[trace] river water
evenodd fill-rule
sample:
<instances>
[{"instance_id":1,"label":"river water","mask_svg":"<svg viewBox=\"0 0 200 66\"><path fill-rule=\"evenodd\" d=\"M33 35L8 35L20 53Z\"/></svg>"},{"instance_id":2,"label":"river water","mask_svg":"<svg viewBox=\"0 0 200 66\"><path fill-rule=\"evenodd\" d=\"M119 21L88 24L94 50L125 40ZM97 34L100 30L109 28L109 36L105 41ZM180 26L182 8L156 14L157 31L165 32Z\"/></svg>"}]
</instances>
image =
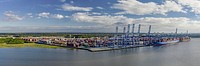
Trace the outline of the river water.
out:
<instances>
[{"instance_id":1,"label":"river water","mask_svg":"<svg viewBox=\"0 0 200 66\"><path fill-rule=\"evenodd\" d=\"M200 64L200 38L194 38L189 42L183 42L175 44L165 45L166 46L146 47L137 48L118 50L111 51L97 52L91 52L84 50L63 49L54 49L34 48L1 48L0 51L0 66L199 66Z\"/></svg>"}]
</instances>

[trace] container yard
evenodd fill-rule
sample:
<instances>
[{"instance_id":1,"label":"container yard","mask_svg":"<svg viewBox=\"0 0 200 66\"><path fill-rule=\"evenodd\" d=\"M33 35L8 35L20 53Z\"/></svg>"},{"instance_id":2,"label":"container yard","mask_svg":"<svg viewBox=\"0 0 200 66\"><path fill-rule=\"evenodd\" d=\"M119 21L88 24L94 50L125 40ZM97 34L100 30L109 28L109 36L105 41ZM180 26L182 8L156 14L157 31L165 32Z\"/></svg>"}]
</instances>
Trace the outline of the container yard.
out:
<instances>
[{"instance_id":1,"label":"container yard","mask_svg":"<svg viewBox=\"0 0 200 66\"><path fill-rule=\"evenodd\" d=\"M148 32L149 33L141 34L140 29L141 29L141 25L139 23L137 32L134 32L135 26L135 24L132 24L132 26L129 24L128 23L127 29L127 31L125 26L123 29L123 34L121 35L118 29L119 28L117 25L116 30L116 32L114 36L112 37L104 36L106 37L101 37L83 38L75 38L53 37L22 37L21 39L25 40L26 41L34 42L40 44L44 44L48 45L59 46L69 48L73 48L87 50L93 52L102 51L117 50L122 49L133 48L149 46L157 46L170 44L174 44L174 43L190 41L191 39L188 35L188 30L187 33L181 34L178 33L178 29L173 33L151 33L151 25L149 25ZM132 28L132 32L131 30Z\"/></svg>"}]
</instances>

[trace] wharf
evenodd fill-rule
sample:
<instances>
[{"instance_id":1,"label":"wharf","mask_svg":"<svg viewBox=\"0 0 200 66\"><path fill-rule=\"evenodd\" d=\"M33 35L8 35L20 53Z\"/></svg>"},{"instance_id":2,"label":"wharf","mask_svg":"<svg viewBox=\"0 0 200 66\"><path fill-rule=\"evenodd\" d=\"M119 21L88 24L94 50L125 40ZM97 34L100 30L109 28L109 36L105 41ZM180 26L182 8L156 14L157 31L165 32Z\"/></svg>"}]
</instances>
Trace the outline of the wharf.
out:
<instances>
[{"instance_id":1,"label":"wharf","mask_svg":"<svg viewBox=\"0 0 200 66\"><path fill-rule=\"evenodd\" d=\"M82 47L76 48L78 49L87 50L91 52L98 52L105 51L118 50L125 49L134 48L145 47L143 46L142 46L138 45L140 46L136 46L122 47L114 47L116 48L103 47L91 48L92 47L88 48Z\"/></svg>"}]
</instances>

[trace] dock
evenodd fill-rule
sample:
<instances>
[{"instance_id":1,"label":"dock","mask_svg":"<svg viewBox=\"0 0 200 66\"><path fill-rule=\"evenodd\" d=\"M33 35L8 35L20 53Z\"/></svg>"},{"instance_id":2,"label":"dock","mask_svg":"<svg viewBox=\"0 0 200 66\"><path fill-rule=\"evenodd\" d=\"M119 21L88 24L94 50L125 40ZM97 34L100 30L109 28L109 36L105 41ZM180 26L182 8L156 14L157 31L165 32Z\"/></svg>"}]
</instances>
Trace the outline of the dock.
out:
<instances>
[{"instance_id":1,"label":"dock","mask_svg":"<svg viewBox=\"0 0 200 66\"><path fill-rule=\"evenodd\" d=\"M91 48L87 48L81 47L83 48L79 47L81 48L76 48L79 49L86 50L92 52L96 52L107 51L118 50L125 49L134 48L145 47L143 46L130 46L132 47L128 47L114 48L105 47Z\"/></svg>"}]
</instances>

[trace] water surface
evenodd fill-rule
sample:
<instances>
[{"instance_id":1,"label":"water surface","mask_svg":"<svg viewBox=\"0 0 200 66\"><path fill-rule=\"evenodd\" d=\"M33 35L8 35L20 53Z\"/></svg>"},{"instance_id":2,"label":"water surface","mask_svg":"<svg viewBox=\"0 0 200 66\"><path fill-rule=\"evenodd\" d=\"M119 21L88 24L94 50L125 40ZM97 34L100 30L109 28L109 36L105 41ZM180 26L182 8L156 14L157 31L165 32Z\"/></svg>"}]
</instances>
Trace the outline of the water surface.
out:
<instances>
[{"instance_id":1,"label":"water surface","mask_svg":"<svg viewBox=\"0 0 200 66\"><path fill-rule=\"evenodd\" d=\"M83 50L79 50L61 49L54 49L34 48L1 48L0 51L0 66L199 66L200 64L200 38L194 38L189 42L183 42L176 44L169 45L163 46L151 47L147 47L128 49L119 50L100 52L91 52Z\"/></svg>"}]
</instances>

